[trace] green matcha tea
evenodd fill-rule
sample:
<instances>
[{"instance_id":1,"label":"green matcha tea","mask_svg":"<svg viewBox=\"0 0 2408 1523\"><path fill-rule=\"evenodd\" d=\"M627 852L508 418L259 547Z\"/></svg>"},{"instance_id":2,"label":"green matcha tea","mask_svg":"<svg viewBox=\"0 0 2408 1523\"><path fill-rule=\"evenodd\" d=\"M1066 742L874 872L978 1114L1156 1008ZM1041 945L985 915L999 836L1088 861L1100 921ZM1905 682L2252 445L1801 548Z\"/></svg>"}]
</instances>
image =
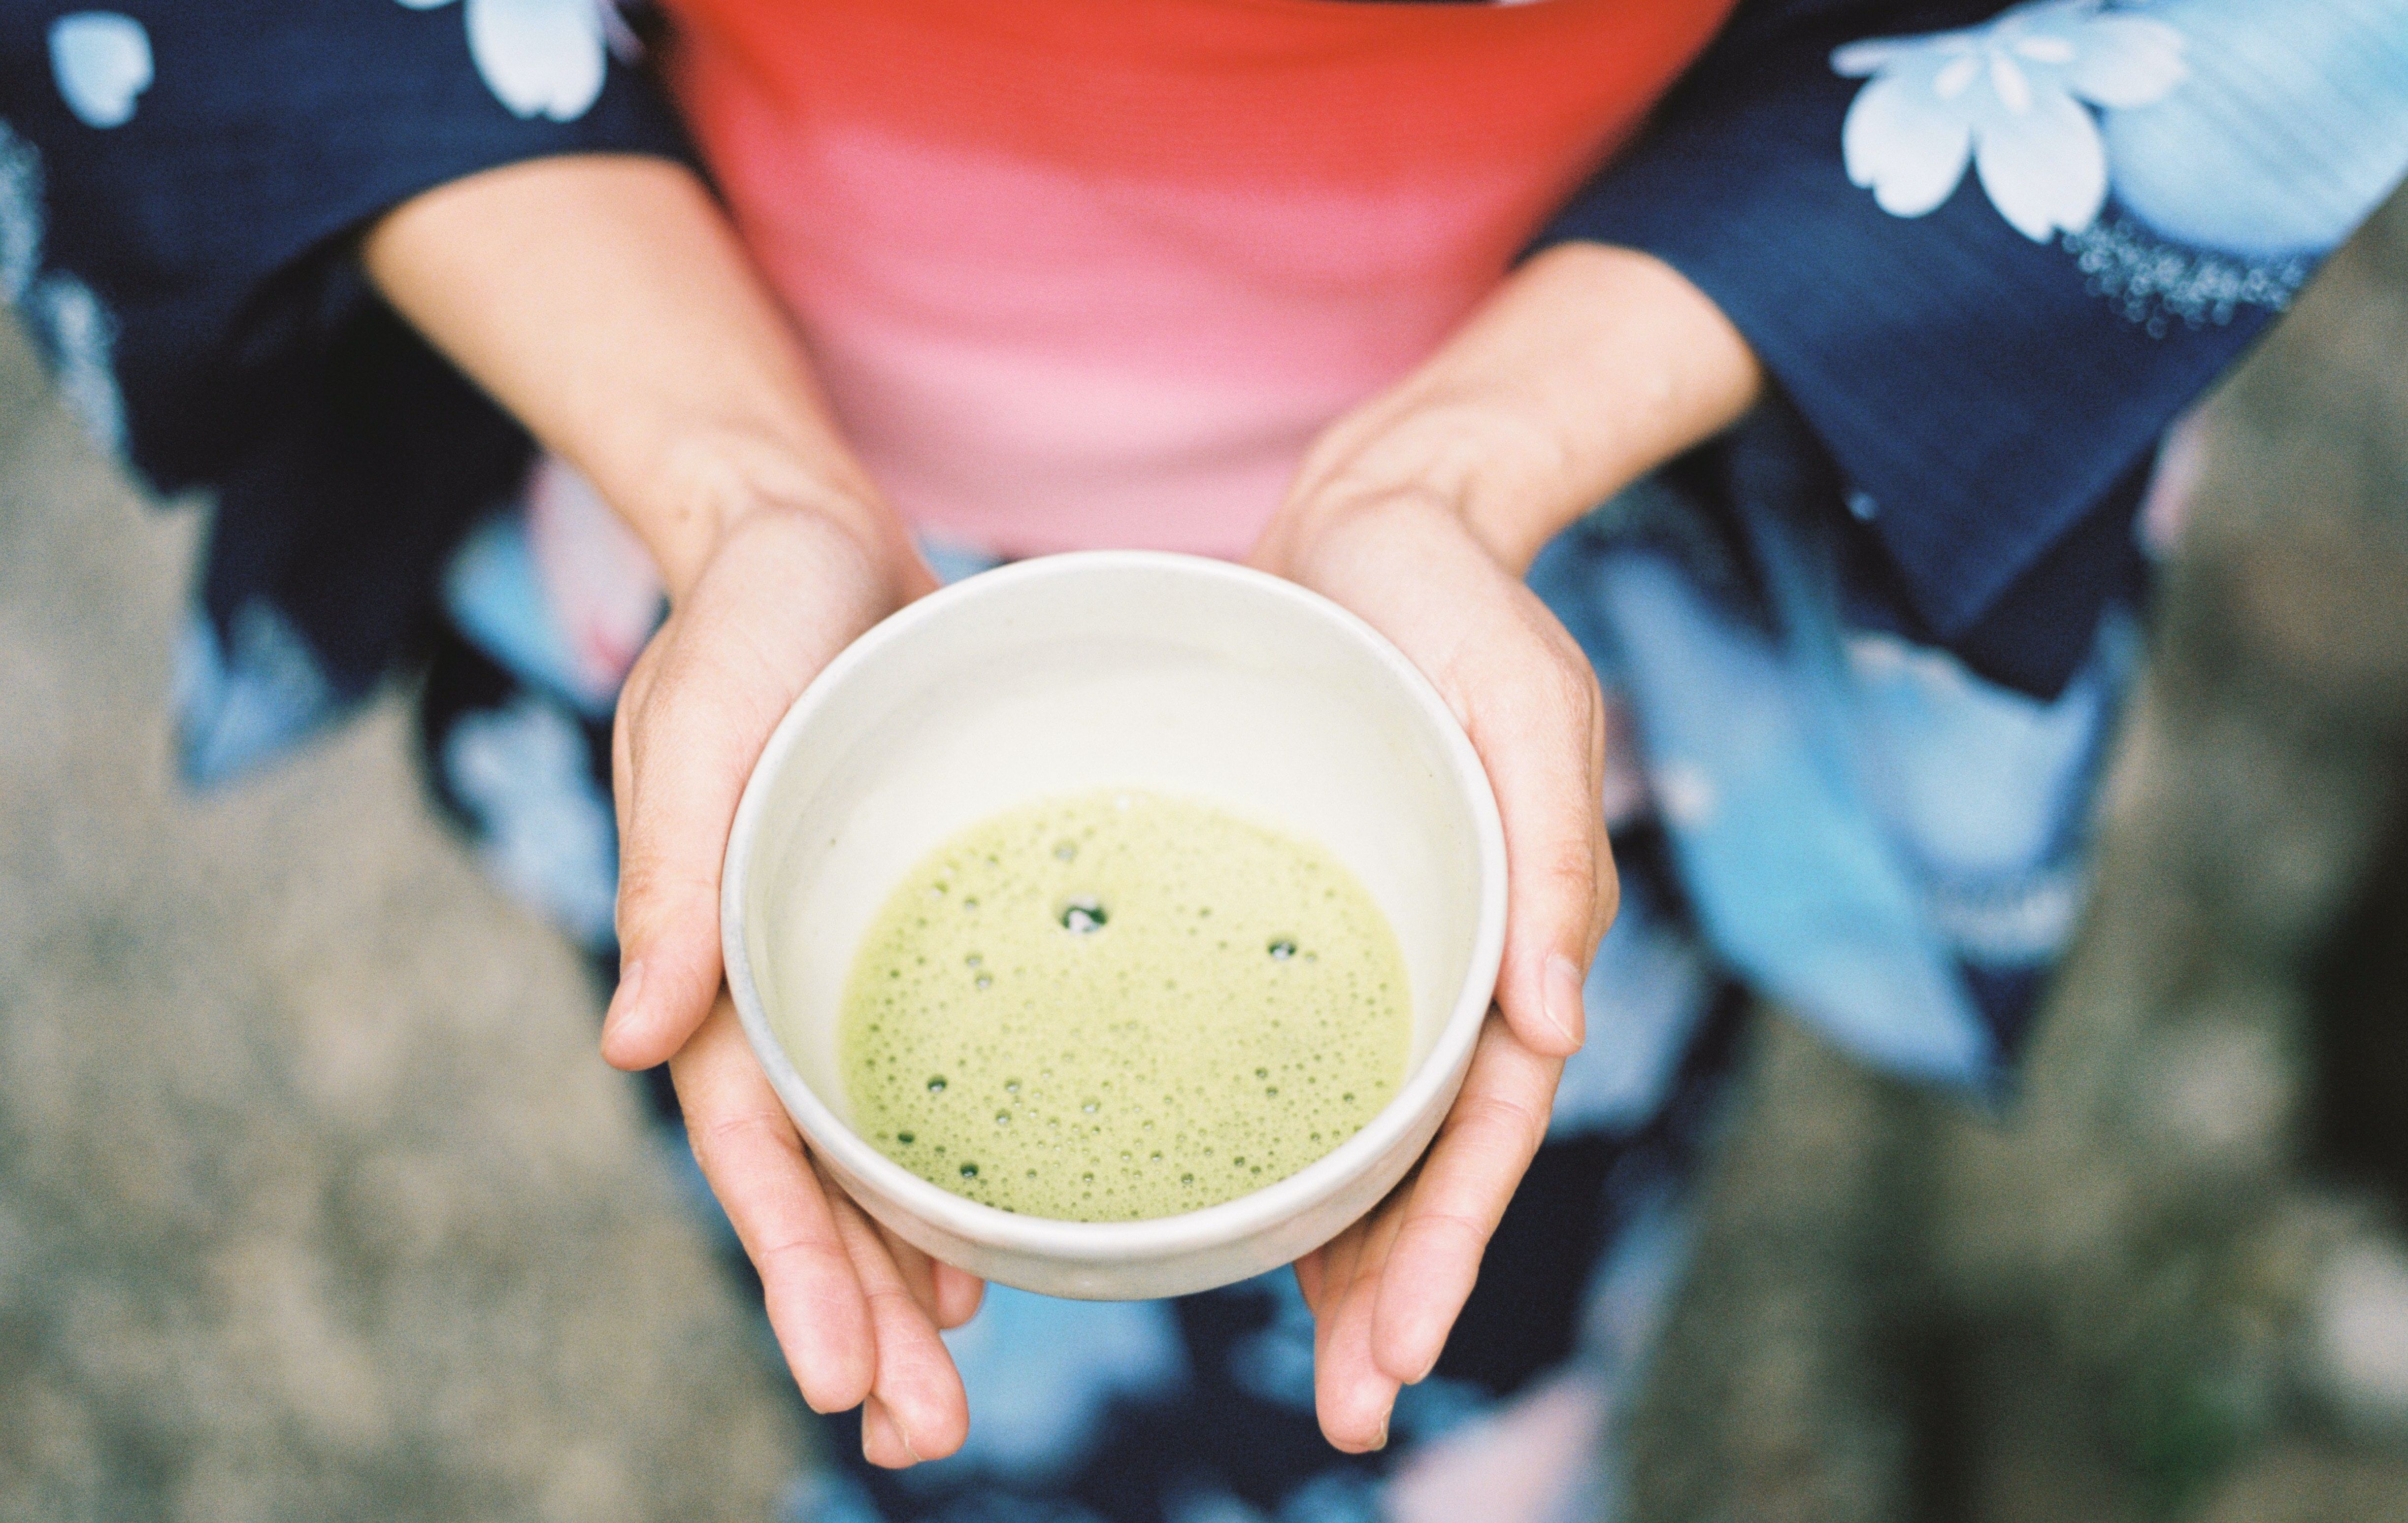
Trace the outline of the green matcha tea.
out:
<instances>
[{"instance_id":1,"label":"green matcha tea","mask_svg":"<svg viewBox=\"0 0 2408 1523\"><path fill-rule=\"evenodd\" d=\"M1402 1082L1411 1037L1410 987L1397 939L1363 885L1326 852L1196 802L1111 789L1023 807L970 826L915 866L882 909L858 951L843 1000L841 1054L856 1129L917 1174L978 1201L1029 1214L1095 1222L1164 1216L1225 1201L1298 1171L1361 1128Z\"/></svg>"}]
</instances>

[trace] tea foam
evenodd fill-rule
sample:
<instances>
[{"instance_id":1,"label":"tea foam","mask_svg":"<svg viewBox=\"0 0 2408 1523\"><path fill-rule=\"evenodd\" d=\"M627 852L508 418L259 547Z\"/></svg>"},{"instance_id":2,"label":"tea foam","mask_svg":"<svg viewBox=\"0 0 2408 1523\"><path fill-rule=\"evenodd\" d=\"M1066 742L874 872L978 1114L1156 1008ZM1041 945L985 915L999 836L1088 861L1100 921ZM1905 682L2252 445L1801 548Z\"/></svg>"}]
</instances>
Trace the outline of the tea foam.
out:
<instances>
[{"instance_id":1,"label":"tea foam","mask_svg":"<svg viewBox=\"0 0 2408 1523\"><path fill-rule=\"evenodd\" d=\"M858 950L844 996L839 1054L857 1131L914 1173L975 1200L1030 1214L1088 1222L1167 1216L1226 1200L1296 1172L1362 1128L1402 1082L1411 1042L1411 997L1402 955L1383 914L1354 874L1319 848L1204 804L1132 790L1106 790L1027 805L971 826L916 865L891 894Z\"/></svg>"}]
</instances>

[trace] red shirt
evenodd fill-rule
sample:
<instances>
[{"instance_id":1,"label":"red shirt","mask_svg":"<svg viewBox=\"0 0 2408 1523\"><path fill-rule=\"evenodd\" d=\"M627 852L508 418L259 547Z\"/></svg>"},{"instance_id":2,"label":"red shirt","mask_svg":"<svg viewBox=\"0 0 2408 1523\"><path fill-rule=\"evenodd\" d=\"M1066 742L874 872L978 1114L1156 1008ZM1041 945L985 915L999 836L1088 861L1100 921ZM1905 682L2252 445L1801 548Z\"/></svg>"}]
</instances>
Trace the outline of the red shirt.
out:
<instances>
[{"instance_id":1,"label":"red shirt","mask_svg":"<svg viewBox=\"0 0 2408 1523\"><path fill-rule=\"evenodd\" d=\"M1014 555L1107 544L1241 554L1273 509L1316 432L1426 356L1495 284L1541 223L1631 132L1723 20L1731 0L1552 0L1512 7L1302 0L678 0L672 74L691 123L752 250L795 316L849 437L894 503L924 531Z\"/></svg>"}]
</instances>

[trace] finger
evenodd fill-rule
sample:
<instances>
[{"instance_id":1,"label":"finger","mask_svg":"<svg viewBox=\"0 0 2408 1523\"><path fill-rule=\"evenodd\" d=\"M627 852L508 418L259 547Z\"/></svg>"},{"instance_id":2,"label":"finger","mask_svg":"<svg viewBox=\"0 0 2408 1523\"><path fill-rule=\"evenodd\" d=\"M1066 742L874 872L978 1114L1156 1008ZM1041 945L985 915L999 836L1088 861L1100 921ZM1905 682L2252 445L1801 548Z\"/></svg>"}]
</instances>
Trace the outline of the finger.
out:
<instances>
[{"instance_id":1,"label":"finger","mask_svg":"<svg viewBox=\"0 0 2408 1523\"><path fill-rule=\"evenodd\" d=\"M632 775L629 726L632 714L642 708L649 688L652 658L658 646L657 639L641 650L622 684L612 717L610 771L614 783L610 791L614 816L614 839L624 841L629 828L627 803L631 790L618 784Z\"/></svg>"},{"instance_id":2,"label":"finger","mask_svg":"<svg viewBox=\"0 0 2408 1523\"><path fill-rule=\"evenodd\" d=\"M1327 1245L1301 1256L1291 1267L1299 1291L1309 1310L1318 1319L1323 1314L1322 1300Z\"/></svg>"},{"instance_id":3,"label":"finger","mask_svg":"<svg viewBox=\"0 0 2408 1523\"><path fill-rule=\"evenodd\" d=\"M1382 1372L1409 1385L1427 1376L1477 1279L1481 1258L1515 1188L1543 1140L1562 1059L1533 1052L1503 1023L1492 1020L1484 1030L1465 1082L1404 1209L1380 1279L1369 1348Z\"/></svg>"},{"instance_id":4,"label":"finger","mask_svg":"<svg viewBox=\"0 0 2408 1523\"><path fill-rule=\"evenodd\" d=\"M874 1393L863 1402L861 1413L861 1440L864 1458L873 1464L887 1469L902 1469L919 1461L886 1406Z\"/></svg>"},{"instance_id":5,"label":"finger","mask_svg":"<svg viewBox=\"0 0 2408 1523\"><path fill-rule=\"evenodd\" d=\"M974 1315L982 1298L984 1282L976 1276L935 1259L880 1223L872 1223L915 1301L937 1327L945 1330L965 1324Z\"/></svg>"},{"instance_id":6,"label":"finger","mask_svg":"<svg viewBox=\"0 0 2408 1523\"><path fill-rule=\"evenodd\" d=\"M936 1295L936 1322L939 1328L948 1330L965 1325L975 1315L982 1302L985 1282L977 1275L939 1261L933 1263Z\"/></svg>"},{"instance_id":7,"label":"finger","mask_svg":"<svg viewBox=\"0 0 2408 1523\"><path fill-rule=\"evenodd\" d=\"M1584 1035L1582 984L1615 904L1615 883L1601 806L1604 734L1603 705L1593 670L1574 642L1526 590L1516 588L1520 626L1466 648L1458 673L1472 740L1494 785L1506 842L1509 906L1505 954L1497 1001L1523 1041L1539 1053L1564 1057L1577 1050Z\"/></svg>"},{"instance_id":8,"label":"finger","mask_svg":"<svg viewBox=\"0 0 2408 1523\"><path fill-rule=\"evenodd\" d=\"M615 1065L636 1069L656 1063L679 1048L707 1010L722 978L717 905L719 880L727 832L749 769L774 722L777 684L740 678L710 646L726 633L715 610L702 606L666 629L643 714L626 726L626 762L616 782L624 813L617 919L624 970L603 1029L603 1053Z\"/></svg>"},{"instance_id":9,"label":"finger","mask_svg":"<svg viewBox=\"0 0 2408 1523\"><path fill-rule=\"evenodd\" d=\"M890 1228L873 1219L869 1225L879 1238L908 1292L924 1314L933 1321L938 1312L933 1259L895 1234ZM823 1172L823 1185L828 1183Z\"/></svg>"},{"instance_id":10,"label":"finger","mask_svg":"<svg viewBox=\"0 0 2408 1523\"><path fill-rule=\"evenodd\" d=\"M828 1200L794 1128L746 1044L730 1004L723 996L712 1014L673 1063L672 1071L695 1157L763 1280L766 1313L807 1403L823 1414L849 1409L867 1396L875 1377L877 1350L869 1309Z\"/></svg>"},{"instance_id":11,"label":"finger","mask_svg":"<svg viewBox=\"0 0 2408 1523\"><path fill-rule=\"evenodd\" d=\"M1383 1448L1399 1383L1378 1366L1371 1350L1373 1314L1382 1269L1396 1235L1400 1198L1393 1195L1362 1224L1347 1279L1325 1288L1336 1300L1329 1315L1316 1324L1315 1378L1316 1408L1325 1436L1341 1452L1357 1453Z\"/></svg>"},{"instance_id":12,"label":"finger","mask_svg":"<svg viewBox=\"0 0 2408 1523\"><path fill-rule=\"evenodd\" d=\"M1357 1221L1298 1263L1299 1272L1310 1262L1313 1283L1308 1293L1308 1303L1318 1320L1326 1317L1335 1310L1336 1299L1352 1280L1353 1272L1369 1220L1369 1215Z\"/></svg>"},{"instance_id":13,"label":"finger","mask_svg":"<svg viewBox=\"0 0 2408 1523\"><path fill-rule=\"evenodd\" d=\"M1323 1291L1326 1313L1316 1320L1316 1372L1329 1362L1322 1357L1332 1345L1348 1341L1350 1322L1369 1327L1380 1266L1384 1263L1386 1247L1393 1242L1398 1196L1392 1194L1353 1228L1340 1262L1334 1264Z\"/></svg>"},{"instance_id":14,"label":"finger","mask_svg":"<svg viewBox=\"0 0 2408 1523\"><path fill-rule=\"evenodd\" d=\"M912 1295L882 1234L860 1209L823 1178L830 1203L869 1307L877 1346L877 1368L872 1395L885 1421L874 1424L865 1409L864 1458L893 1469L953 1454L968 1436L967 1399L957 1372L927 1312ZM892 1436L895 1447L873 1442L873 1435Z\"/></svg>"},{"instance_id":15,"label":"finger","mask_svg":"<svg viewBox=\"0 0 2408 1523\"><path fill-rule=\"evenodd\" d=\"M1299 1258L1292 1266L1300 1290L1318 1325L1335 1312L1339 1297L1356 1281L1358 1266L1368 1246L1378 1233L1385 1215L1410 1193L1415 1174L1411 1171L1372 1210L1324 1244Z\"/></svg>"},{"instance_id":16,"label":"finger","mask_svg":"<svg viewBox=\"0 0 2408 1523\"><path fill-rule=\"evenodd\" d=\"M666 1060L707 1014L722 976L718 910L720 874L730 826L751 769L775 725L810 679L891 601L889 589L862 565L860 545L813 514L755 514L740 524L645 653L639 710L627 716L621 769L614 780L624 818L617 920L624 971L604 1027L603 1055L616 1066L637 1070Z\"/></svg>"}]
</instances>

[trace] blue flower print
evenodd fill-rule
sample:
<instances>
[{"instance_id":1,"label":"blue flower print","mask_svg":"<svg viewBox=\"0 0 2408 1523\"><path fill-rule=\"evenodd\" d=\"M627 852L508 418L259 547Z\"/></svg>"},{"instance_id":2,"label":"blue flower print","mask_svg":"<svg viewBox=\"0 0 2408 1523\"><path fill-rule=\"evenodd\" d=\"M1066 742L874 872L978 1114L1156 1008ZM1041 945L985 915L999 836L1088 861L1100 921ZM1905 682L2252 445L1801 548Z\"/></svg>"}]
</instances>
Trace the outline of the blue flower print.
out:
<instances>
[{"instance_id":1,"label":"blue flower print","mask_svg":"<svg viewBox=\"0 0 2408 1523\"><path fill-rule=\"evenodd\" d=\"M944 1335L967 1387L974 1417L968 1441L954 1458L927 1468L942 1476L964 1467L982 1468L1022 1479L1039 1478L1074 1464L1083 1456L1114 1397L1159 1392L1185 1377L1186 1365L1168 1302L1088 1302L1061 1300L992 1285L976 1319Z\"/></svg>"},{"instance_id":2,"label":"blue flower print","mask_svg":"<svg viewBox=\"0 0 2408 1523\"><path fill-rule=\"evenodd\" d=\"M2114 200L2132 218L2171 242L2260 261L2328 251L2366 218L2408 170L2408 0L2330 0L2274 7L2260 0L2163 0L2151 13L2184 33L2198 71L2196 81L2143 107L2107 111L2101 123Z\"/></svg>"},{"instance_id":3,"label":"blue flower print","mask_svg":"<svg viewBox=\"0 0 2408 1523\"><path fill-rule=\"evenodd\" d=\"M18 304L30 287L38 269L44 238L41 161L34 146L18 136L5 122L0 122L0 302Z\"/></svg>"},{"instance_id":4,"label":"blue flower print","mask_svg":"<svg viewBox=\"0 0 2408 1523\"><path fill-rule=\"evenodd\" d=\"M115 317L83 280L65 271L41 269L46 230L43 164L36 149L0 121L0 299L17 308L64 403L94 442L106 451L118 452L124 442L124 406L114 364L118 330Z\"/></svg>"},{"instance_id":5,"label":"blue flower print","mask_svg":"<svg viewBox=\"0 0 2408 1523\"><path fill-rule=\"evenodd\" d=\"M118 327L116 318L82 280L57 271L38 278L20 303L36 345L48 365L59 396L93 443L111 454L122 452L124 441L124 407L114 366Z\"/></svg>"},{"instance_id":6,"label":"blue flower print","mask_svg":"<svg viewBox=\"0 0 2408 1523\"><path fill-rule=\"evenodd\" d=\"M588 947L608 947L611 941L618 863L611 805L592 777L585 753L585 740L575 721L552 705L524 694L498 712L474 714L460 721L444 743L442 764L452 784L484 827L480 851L493 875L521 901L536 905Z\"/></svg>"},{"instance_id":7,"label":"blue flower print","mask_svg":"<svg viewBox=\"0 0 2408 1523\"><path fill-rule=\"evenodd\" d=\"M336 703L322 665L304 638L274 605L255 597L242 604L224 640L207 615L195 612L187 624L175 654L173 686L181 775L190 786L206 787L230 780L322 727L335 714Z\"/></svg>"}]
</instances>

